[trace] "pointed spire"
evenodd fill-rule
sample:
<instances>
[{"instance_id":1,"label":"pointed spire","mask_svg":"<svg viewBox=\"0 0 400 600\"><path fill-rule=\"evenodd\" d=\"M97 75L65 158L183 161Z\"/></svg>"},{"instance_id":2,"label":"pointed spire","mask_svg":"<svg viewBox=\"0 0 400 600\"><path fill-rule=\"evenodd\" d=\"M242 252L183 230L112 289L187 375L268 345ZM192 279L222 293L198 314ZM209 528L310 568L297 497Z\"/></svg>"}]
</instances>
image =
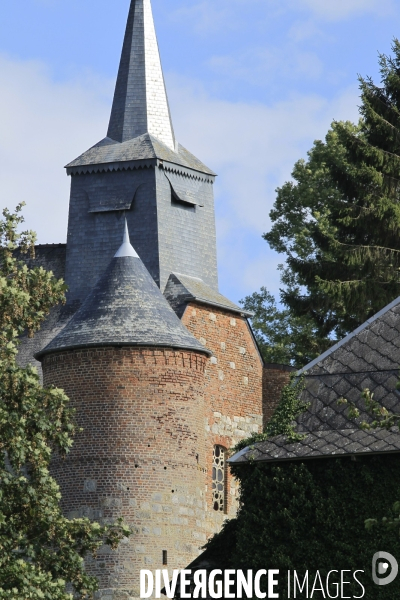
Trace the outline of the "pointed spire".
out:
<instances>
[{"instance_id":1,"label":"pointed spire","mask_svg":"<svg viewBox=\"0 0 400 600\"><path fill-rule=\"evenodd\" d=\"M124 142L147 133L157 138L171 149L175 150L175 139L161 64L151 5L151 0L131 0L130 8L112 109L107 137L119 142Z\"/></svg>"},{"instance_id":2,"label":"pointed spire","mask_svg":"<svg viewBox=\"0 0 400 600\"><path fill-rule=\"evenodd\" d=\"M114 257L117 258L131 256L139 259L138 255L132 246L130 240L127 221L125 217L125 224L123 240L122 244L117 252Z\"/></svg>"}]
</instances>

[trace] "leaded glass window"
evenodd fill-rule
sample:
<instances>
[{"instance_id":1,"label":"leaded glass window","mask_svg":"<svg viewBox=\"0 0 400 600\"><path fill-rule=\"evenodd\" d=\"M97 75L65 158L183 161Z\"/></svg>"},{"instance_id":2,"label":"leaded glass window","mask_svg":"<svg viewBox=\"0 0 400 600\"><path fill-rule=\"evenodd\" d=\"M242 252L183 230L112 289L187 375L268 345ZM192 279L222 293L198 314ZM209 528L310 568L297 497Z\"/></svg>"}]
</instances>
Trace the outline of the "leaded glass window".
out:
<instances>
[{"instance_id":1,"label":"leaded glass window","mask_svg":"<svg viewBox=\"0 0 400 600\"><path fill-rule=\"evenodd\" d=\"M218 445L214 446L213 455L212 480L213 508L216 511L225 512L225 449L221 446Z\"/></svg>"}]
</instances>

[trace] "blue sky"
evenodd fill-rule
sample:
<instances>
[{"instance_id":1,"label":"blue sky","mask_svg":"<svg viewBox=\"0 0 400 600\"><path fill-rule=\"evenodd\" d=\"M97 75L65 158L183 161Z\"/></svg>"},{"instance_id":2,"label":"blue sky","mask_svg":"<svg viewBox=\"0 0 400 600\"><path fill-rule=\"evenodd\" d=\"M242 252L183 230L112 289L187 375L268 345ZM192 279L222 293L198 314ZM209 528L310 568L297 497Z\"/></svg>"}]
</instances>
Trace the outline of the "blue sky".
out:
<instances>
[{"instance_id":1,"label":"blue sky","mask_svg":"<svg viewBox=\"0 0 400 600\"><path fill-rule=\"evenodd\" d=\"M260 236L270 228L269 213L275 198L275 188L289 179L294 162L305 155L315 139L323 139L333 118L357 120L358 91L357 74L370 75L378 81L378 52L389 53L392 38L400 34L400 3L395 0L192 0L153 0L153 9L176 133L179 141L219 174L215 188L220 282L221 291L236 301L264 285L277 294L280 286L277 266L283 259L270 250ZM0 23L0 206L14 207L20 200L26 200L26 226L37 230L40 243L65 242L69 184L62 167L106 134L114 84L130 0L23 0L8 2L2 4Z\"/></svg>"}]
</instances>

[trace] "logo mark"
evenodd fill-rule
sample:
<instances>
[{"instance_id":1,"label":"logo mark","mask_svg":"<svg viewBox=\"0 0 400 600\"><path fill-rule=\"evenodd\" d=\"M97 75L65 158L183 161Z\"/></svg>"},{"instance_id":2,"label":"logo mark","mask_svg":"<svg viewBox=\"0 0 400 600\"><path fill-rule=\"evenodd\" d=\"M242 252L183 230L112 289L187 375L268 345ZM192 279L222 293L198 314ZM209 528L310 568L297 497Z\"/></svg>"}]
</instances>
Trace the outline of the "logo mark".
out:
<instances>
[{"instance_id":1,"label":"logo mark","mask_svg":"<svg viewBox=\"0 0 400 600\"><path fill-rule=\"evenodd\" d=\"M394 557L390 554L386 552L380 552L376 553L373 557L372 564L372 577L375 584L382 586L387 585L393 582L397 576L399 568L398 563ZM385 578L381 576L386 575Z\"/></svg>"}]
</instances>

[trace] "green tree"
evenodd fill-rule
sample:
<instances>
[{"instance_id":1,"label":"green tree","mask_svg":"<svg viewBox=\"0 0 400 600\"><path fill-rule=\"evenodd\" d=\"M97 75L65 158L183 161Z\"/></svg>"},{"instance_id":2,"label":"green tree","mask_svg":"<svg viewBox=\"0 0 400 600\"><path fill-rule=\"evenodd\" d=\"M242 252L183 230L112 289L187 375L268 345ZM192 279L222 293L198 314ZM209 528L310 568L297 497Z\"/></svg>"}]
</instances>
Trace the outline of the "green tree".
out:
<instances>
[{"instance_id":1,"label":"green tree","mask_svg":"<svg viewBox=\"0 0 400 600\"><path fill-rule=\"evenodd\" d=\"M17 229L22 220L20 204L14 214L4 209L0 227L0 599L15 600L29 599L72 600L72 594L66 592L66 585L70 583L78 598L90 598L96 587L96 580L86 575L83 558L87 553L94 553L104 542L115 548L122 537L130 534L129 529L120 522L112 526L103 527L86 519L69 520L61 514L59 487L48 472L52 450L64 454L70 449L75 429L72 410L68 406L68 399L62 390L42 387L36 369L32 367L20 368L16 362L19 336L26 331L33 336L53 306L64 301L65 284L42 268L28 268L23 260L16 257L23 253L34 253L35 235L31 232L17 233Z\"/></svg>"},{"instance_id":2,"label":"green tree","mask_svg":"<svg viewBox=\"0 0 400 600\"><path fill-rule=\"evenodd\" d=\"M331 342L329 338L322 337L314 321L307 315L295 316L288 307L279 308L275 299L263 286L260 291L246 297L240 302L246 310L253 312L252 327L261 353L266 362L290 365L300 367L305 365L318 356L330 346Z\"/></svg>"},{"instance_id":3,"label":"green tree","mask_svg":"<svg viewBox=\"0 0 400 600\"><path fill-rule=\"evenodd\" d=\"M312 336L317 330L317 338L328 345L357 327L400 294L400 42L394 39L392 57L380 55L381 84L378 88L370 78L360 78L361 100L361 119L357 125L347 122L334 122L324 141L316 141L307 158L296 163L292 175L294 179L277 190L277 198L271 214L272 228L264 237L271 247L287 257L282 270L281 300L290 313L291 319L306 317L305 336L311 321Z\"/></svg>"}]
</instances>

